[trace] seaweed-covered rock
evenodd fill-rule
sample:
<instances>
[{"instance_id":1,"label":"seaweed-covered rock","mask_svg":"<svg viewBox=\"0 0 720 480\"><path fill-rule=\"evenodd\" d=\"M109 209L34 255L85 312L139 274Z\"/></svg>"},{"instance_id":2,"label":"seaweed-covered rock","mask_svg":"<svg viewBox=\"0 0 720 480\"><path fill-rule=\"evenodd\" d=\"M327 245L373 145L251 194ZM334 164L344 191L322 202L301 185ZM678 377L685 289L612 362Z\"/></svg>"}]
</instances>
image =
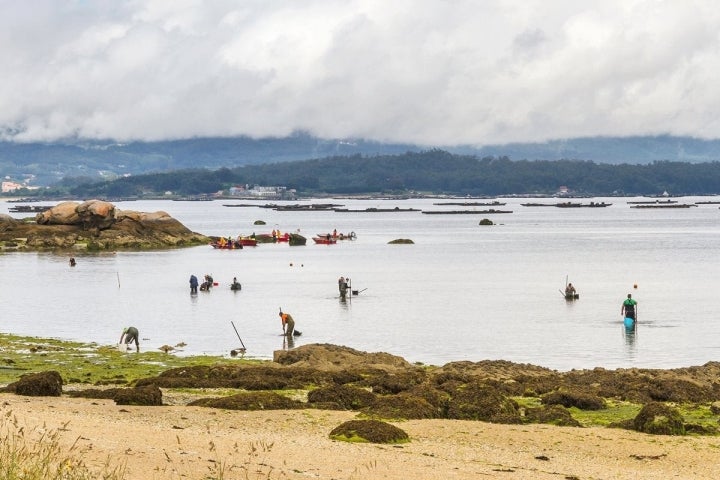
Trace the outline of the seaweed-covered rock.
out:
<instances>
[{"instance_id":1,"label":"seaweed-covered rock","mask_svg":"<svg viewBox=\"0 0 720 480\"><path fill-rule=\"evenodd\" d=\"M353 420L343 423L331 431L329 435L330 439L352 442L384 443L403 443L409 441L409 437L405 431L388 423L376 420Z\"/></svg>"},{"instance_id":2,"label":"seaweed-covered rock","mask_svg":"<svg viewBox=\"0 0 720 480\"><path fill-rule=\"evenodd\" d=\"M495 224L490 220L491 219L484 218L479 222L480 227L481 226L490 226Z\"/></svg>"},{"instance_id":3,"label":"seaweed-covered rock","mask_svg":"<svg viewBox=\"0 0 720 480\"><path fill-rule=\"evenodd\" d=\"M156 386L146 386L142 387L117 389L113 397L113 399L117 405L155 406L162 406L162 391Z\"/></svg>"},{"instance_id":4,"label":"seaweed-covered rock","mask_svg":"<svg viewBox=\"0 0 720 480\"><path fill-rule=\"evenodd\" d=\"M243 392L238 394L225 397L200 399L189 403L188 406L197 406L228 409L235 410L274 410L297 409L303 408L304 404L273 392L265 391L260 392Z\"/></svg>"},{"instance_id":5,"label":"seaweed-covered rock","mask_svg":"<svg viewBox=\"0 0 720 480\"><path fill-rule=\"evenodd\" d=\"M306 237L296 233L293 233L289 235L289 237L288 242L289 246L301 246L306 245L307 241Z\"/></svg>"},{"instance_id":6,"label":"seaweed-covered rock","mask_svg":"<svg viewBox=\"0 0 720 480\"><path fill-rule=\"evenodd\" d=\"M13 392L18 395L31 396L50 396L57 397L61 396L63 381L60 375L57 371L45 371L43 372L34 373L24 375L16 382L9 384L3 391Z\"/></svg>"},{"instance_id":7,"label":"seaweed-covered rock","mask_svg":"<svg viewBox=\"0 0 720 480\"><path fill-rule=\"evenodd\" d=\"M425 370L414 370L395 372L380 372L375 375L371 375L362 383L372 388L373 393L382 394L395 394L409 390L422 383L426 380L427 376Z\"/></svg>"},{"instance_id":8,"label":"seaweed-covered rock","mask_svg":"<svg viewBox=\"0 0 720 480\"><path fill-rule=\"evenodd\" d=\"M123 389L119 388L104 388L106 389L88 388L90 389L74 390L69 391L65 394L70 397L77 398L102 399L113 399L118 391Z\"/></svg>"},{"instance_id":9,"label":"seaweed-covered rock","mask_svg":"<svg viewBox=\"0 0 720 480\"><path fill-rule=\"evenodd\" d=\"M564 407L556 404L542 407L540 408L531 408L527 409L525 417L527 421L534 423L545 423L560 426L569 426L578 427L582 425L571 416L570 412Z\"/></svg>"},{"instance_id":10,"label":"seaweed-covered rock","mask_svg":"<svg viewBox=\"0 0 720 480\"><path fill-rule=\"evenodd\" d=\"M652 402L643 406L643 407L633 421L633 426L635 430L645 433L664 435L682 435L686 434L682 416L677 408L658 402Z\"/></svg>"},{"instance_id":11,"label":"seaweed-covered rock","mask_svg":"<svg viewBox=\"0 0 720 480\"><path fill-rule=\"evenodd\" d=\"M390 419L421 419L436 418L439 416L436 408L423 398L403 393L396 395L383 395L376 397L375 401L368 407L363 409L363 413L373 416Z\"/></svg>"},{"instance_id":12,"label":"seaweed-covered rock","mask_svg":"<svg viewBox=\"0 0 720 480\"><path fill-rule=\"evenodd\" d=\"M304 368L282 368L272 365L225 365L184 367L167 370L156 377L142 379L135 383L139 386L150 385L156 385L163 388L239 388L247 390L265 390L298 389L305 388L309 385L324 385L332 383L332 375L328 372Z\"/></svg>"},{"instance_id":13,"label":"seaweed-covered rock","mask_svg":"<svg viewBox=\"0 0 720 480\"><path fill-rule=\"evenodd\" d=\"M293 349L274 352L274 362L281 364L323 369L328 371L345 369L351 365L356 369L368 370L372 368L380 370L412 369L412 365L401 357L382 352L370 353L359 351L348 347L325 344L308 344Z\"/></svg>"},{"instance_id":14,"label":"seaweed-covered rock","mask_svg":"<svg viewBox=\"0 0 720 480\"><path fill-rule=\"evenodd\" d=\"M308 403L320 403L331 402L347 410L358 410L372 404L376 399L376 395L362 388L345 385L331 385L333 386L321 387L313 390L308 393Z\"/></svg>"},{"instance_id":15,"label":"seaweed-covered rock","mask_svg":"<svg viewBox=\"0 0 720 480\"><path fill-rule=\"evenodd\" d=\"M450 396L447 392L433 387L433 386L426 383L417 386L408 391L407 393L415 397L422 398L431 405L432 405L435 411L434 418L447 418L448 407Z\"/></svg>"},{"instance_id":16,"label":"seaweed-covered rock","mask_svg":"<svg viewBox=\"0 0 720 480\"><path fill-rule=\"evenodd\" d=\"M414 244L414 241L410 239L395 239L393 240L388 242L388 244Z\"/></svg>"},{"instance_id":17,"label":"seaweed-covered rock","mask_svg":"<svg viewBox=\"0 0 720 480\"><path fill-rule=\"evenodd\" d=\"M581 391L561 390L557 390L546 394L541 397L542 403L546 405L561 405L566 408L575 407L582 410L600 410L605 408L605 400L599 396Z\"/></svg>"},{"instance_id":18,"label":"seaweed-covered rock","mask_svg":"<svg viewBox=\"0 0 720 480\"><path fill-rule=\"evenodd\" d=\"M503 395L493 388L479 382L473 382L457 386L453 391L449 392L450 396L448 403L447 417L453 419L478 420L500 423L520 423L521 420L517 403Z\"/></svg>"}]
</instances>

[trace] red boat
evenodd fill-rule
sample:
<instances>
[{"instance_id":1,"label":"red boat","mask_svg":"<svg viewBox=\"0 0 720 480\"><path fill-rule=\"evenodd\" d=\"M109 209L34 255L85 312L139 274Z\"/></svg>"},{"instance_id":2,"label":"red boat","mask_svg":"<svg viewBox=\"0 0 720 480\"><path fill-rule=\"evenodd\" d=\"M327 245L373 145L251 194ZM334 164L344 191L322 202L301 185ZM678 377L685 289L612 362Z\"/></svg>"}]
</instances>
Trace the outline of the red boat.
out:
<instances>
[{"instance_id":1,"label":"red boat","mask_svg":"<svg viewBox=\"0 0 720 480\"><path fill-rule=\"evenodd\" d=\"M240 243L243 246L257 246L258 241L254 238L250 237L239 237L236 241L236 243Z\"/></svg>"},{"instance_id":2,"label":"red boat","mask_svg":"<svg viewBox=\"0 0 720 480\"><path fill-rule=\"evenodd\" d=\"M313 241L317 244L324 244L328 245L335 244L337 243L337 239L336 239L331 236L316 237L318 236L314 237L313 236Z\"/></svg>"}]
</instances>

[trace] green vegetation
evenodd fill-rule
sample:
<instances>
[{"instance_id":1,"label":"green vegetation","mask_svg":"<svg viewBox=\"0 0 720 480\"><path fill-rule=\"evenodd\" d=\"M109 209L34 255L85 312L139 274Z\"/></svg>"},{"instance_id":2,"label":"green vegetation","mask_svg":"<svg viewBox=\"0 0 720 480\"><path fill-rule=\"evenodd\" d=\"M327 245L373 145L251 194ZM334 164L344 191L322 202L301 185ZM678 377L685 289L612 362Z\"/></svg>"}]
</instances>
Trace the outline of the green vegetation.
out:
<instances>
[{"instance_id":1,"label":"green vegetation","mask_svg":"<svg viewBox=\"0 0 720 480\"><path fill-rule=\"evenodd\" d=\"M112 347L49 339L0 334L0 384L4 385L16 381L22 374L50 370L57 370L65 383L79 383L95 385L119 385L128 384L138 379L157 375L167 369L185 366L228 364L236 364L240 362L260 362L251 360L228 359L214 356L199 356L185 357L156 351L147 351L123 353Z\"/></svg>"},{"instance_id":2,"label":"green vegetation","mask_svg":"<svg viewBox=\"0 0 720 480\"><path fill-rule=\"evenodd\" d=\"M334 440L343 441L353 443L380 443L389 444L406 443L410 441L408 434L401 429L395 426L385 422L369 419L371 420L352 420L343 423L330 432L329 437Z\"/></svg>"},{"instance_id":3,"label":"green vegetation","mask_svg":"<svg viewBox=\"0 0 720 480\"><path fill-rule=\"evenodd\" d=\"M663 161L645 165L613 165L574 160L544 161L512 161L506 157L479 157L453 154L440 150L363 158L359 155L278 163L211 170L179 170L171 172L132 176L100 183L84 184L64 189L68 193L80 197L132 197L146 195L159 195L167 191L183 195L196 195L217 192L238 184L282 185L295 190L301 195L340 194L398 194L411 195L419 192L466 195L555 194L561 186L568 186L574 193L590 195L631 195L658 194L666 191L676 194L717 194L720 183L720 162L694 164Z\"/></svg>"},{"instance_id":4,"label":"green vegetation","mask_svg":"<svg viewBox=\"0 0 720 480\"><path fill-rule=\"evenodd\" d=\"M177 195L198 195L215 193L239 184L282 185L295 190L302 196L333 194L384 194L415 195L419 193L467 195L555 194L561 185L569 187L573 193L587 195L653 195L662 193L706 195L720 193L720 162L694 163L662 161L644 165L619 164L615 165L576 160L523 160L513 161L506 157L483 157L452 154L441 149L416 153L410 152L399 155L354 156L339 156L308 160L246 166L235 168L174 170L166 173L139 174L127 177L105 179L99 182L89 179L61 182L46 190L18 191L13 195L54 197L70 195L81 198L157 197L169 191Z\"/></svg>"},{"instance_id":5,"label":"green vegetation","mask_svg":"<svg viewBox=\"0 0 720 480\"><path fill-rule=\"evenodd\" d=\"M607 427L633 421L644 405L631 402L610 399L606 399L606 407L600 410L584 410L574 407L568 408L570 415L584 427ZM717 434L717 426L720 421L720 415L711 412L709 405L701 404L686 403L681 405L669 404L679 410L684 424L700 426L695 431L696 433L711 434ZM511 397L523 408L538 408L543 406L539 397Z\"/></svg>"},{"instance_id":6,"label":"green vegetation","mask_svg":"<svg viewBox=\"0 0 720 480\"><path fill-rule=\"evenodd\" d=\"M117 385L135 385L139 380L157 376L165 372L163 388L177 394L188 393L190 398L208 392L220 403L232 403L231 408L239 408L260 395L273 394L273 398L277 398L278 408L307 408L304 404L308 402L331 403L354 409L358 408L358 394L366 394L361 406L373 405L370 416L380 418L431 418L439 415L427 402L416 399L414 403L401 396L399 400L391 395L373 394L364 390L347 386L321 389L316 383L322 377L313 371L292 373L268 367L267 361L225 358L213 356L184 356L156 351L122 353L110 346L4 334L0 334L0 386L17 381L24 374L56 370L66 384L84 384L90 386ZM603 398L603 408L593 409L571 406L567 409L573 420L586 427L592 426L605 427L631 424L645 405L639 402L621 401L614 398ZM247 393L241 388L216 387L212 388L187 388L187 382L180 382L176 387L167 375L171 369L202 375L211 367L232 367L242 363L256 365L242 376L251 389L259 391ZM717 435L720 421L720 409L712 407L707 401L663 402L677 411L689 434ZM565 407L545 405L541 396L529 393L524 396L514 396L510 398L521 410L560 408ZM473 389L465 400L457 396L466 391L461 389L452 398L458 397L457 404L451 402L447 408L473 408L476 415L466 418L483 418L477 412L488 406L468 404L474 398L489 399L489 395L477 395ZM217 381L221 381L222 374L233 376L233 369L213 369ZM382 377L365 386L382 391ZM412 384L418 378L397 376L391 378L396 383L404 379ZM522 422L543 422L542 418L526 415ZM501 423L509 417L498 416L494 404L488 407ZM498 394L498 406L510 405L507 398ZM477 383L477 389L493 391L489 386ZM444 402L443 398L428 396L425 400ZM345 397L349 400L347 406L342 402ZM564 420L557 418L550 423Z\"/></svg>"}]
</instances>

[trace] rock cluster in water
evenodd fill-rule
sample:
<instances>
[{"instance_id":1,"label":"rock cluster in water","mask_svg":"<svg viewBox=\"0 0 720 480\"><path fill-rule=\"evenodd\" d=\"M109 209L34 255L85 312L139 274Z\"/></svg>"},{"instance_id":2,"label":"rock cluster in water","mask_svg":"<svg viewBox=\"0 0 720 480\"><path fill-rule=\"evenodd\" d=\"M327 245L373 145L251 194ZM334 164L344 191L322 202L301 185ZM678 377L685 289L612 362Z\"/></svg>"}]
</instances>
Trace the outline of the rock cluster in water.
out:
<instances>
[{"instance_id":1,"label":"rock cluster in water","mask_svg":"<svg viewBox=\"0 0 720 480\"><path fill-rule=\"evenodd\" d=\"M210 239L203 235L193 232L164 211L149 213L118 209L111 203L99 200L91 200L80 203L72 201L64 202L36 215L34 219L15 219L7 215L0 215L0 249L9 250L47 250L68 249L87 250L154 249L200 245L209 243Z\"/></svg>"}]
</instances>

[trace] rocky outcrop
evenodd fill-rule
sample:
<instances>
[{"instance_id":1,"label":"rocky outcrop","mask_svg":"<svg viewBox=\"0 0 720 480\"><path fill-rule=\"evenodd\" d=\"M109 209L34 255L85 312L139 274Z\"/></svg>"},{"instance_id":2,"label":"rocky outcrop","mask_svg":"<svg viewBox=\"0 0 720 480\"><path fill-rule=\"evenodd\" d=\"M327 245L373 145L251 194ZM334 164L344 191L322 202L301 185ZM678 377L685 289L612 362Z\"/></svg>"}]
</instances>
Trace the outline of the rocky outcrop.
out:
<instances>
[{"instance_id":1,"label":"rocky outcrop","mask_svg":"<svg viewBox=\"0 0 720 480\"><path fill-rule=\"evenodd\" d=\"M92 200L84 202L63 202L48 210L37 214L34 222L17 220L5 215L0 216L0 248L20 250L50 250L63 249L86 250L158 249L206 244L211 241L208 237L191 231L181 223L163 211L149 213L133 211L125 211L118 209L111 203L98 200Z\"/></svg>"}]
</instances>

